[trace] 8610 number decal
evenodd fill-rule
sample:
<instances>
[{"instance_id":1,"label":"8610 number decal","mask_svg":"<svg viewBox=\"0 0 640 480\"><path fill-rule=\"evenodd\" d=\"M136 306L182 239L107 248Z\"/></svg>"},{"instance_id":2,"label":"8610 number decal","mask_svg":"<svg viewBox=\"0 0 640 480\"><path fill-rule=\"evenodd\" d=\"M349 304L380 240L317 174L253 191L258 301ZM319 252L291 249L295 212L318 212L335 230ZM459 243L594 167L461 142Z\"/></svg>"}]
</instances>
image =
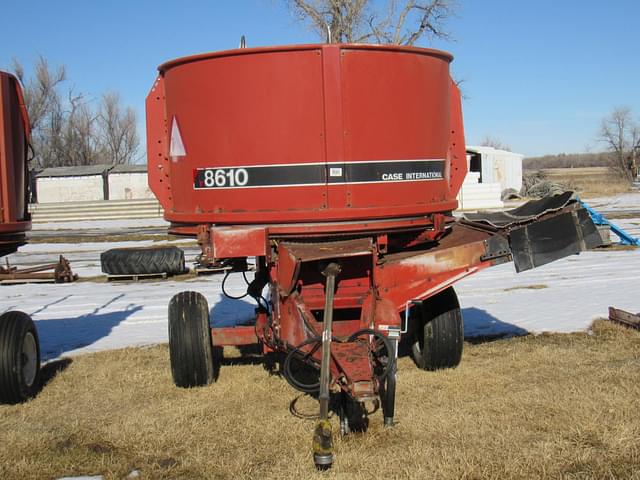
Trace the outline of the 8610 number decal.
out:
<instances>
[{"instance_id":1,"label":"8610 number decal","mask_svg":"<svg viewBox=\"0 0 640 480\"><path fill-rule=\"evenodd\" d=\"M246 186L249 182L249 174L246 168L208 168L195 170L194 188L220 188L239 187Z\"/></svg>"}]
</instances>

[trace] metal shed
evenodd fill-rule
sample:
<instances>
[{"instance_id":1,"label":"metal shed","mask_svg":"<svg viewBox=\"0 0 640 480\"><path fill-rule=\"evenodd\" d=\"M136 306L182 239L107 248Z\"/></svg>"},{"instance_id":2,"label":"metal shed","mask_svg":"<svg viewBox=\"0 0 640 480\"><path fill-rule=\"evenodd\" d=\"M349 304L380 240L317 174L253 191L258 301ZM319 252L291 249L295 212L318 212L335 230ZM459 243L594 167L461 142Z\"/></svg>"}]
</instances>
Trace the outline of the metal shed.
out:
<instances>
[{"instance_id":1,"label":"metal shed","mask_svg":"<svg viewBox=\"0 0 640 480\"><path fill-rule=\"evenodd\" d=\"M479 183L500 183L501 192L507 189L513 189L519 192L522 187L522 162L524 155L508 151L486 146L467 146L466 148L469 159L469 172L478 172L480 176Z\"/></svg>"}]
</instances>

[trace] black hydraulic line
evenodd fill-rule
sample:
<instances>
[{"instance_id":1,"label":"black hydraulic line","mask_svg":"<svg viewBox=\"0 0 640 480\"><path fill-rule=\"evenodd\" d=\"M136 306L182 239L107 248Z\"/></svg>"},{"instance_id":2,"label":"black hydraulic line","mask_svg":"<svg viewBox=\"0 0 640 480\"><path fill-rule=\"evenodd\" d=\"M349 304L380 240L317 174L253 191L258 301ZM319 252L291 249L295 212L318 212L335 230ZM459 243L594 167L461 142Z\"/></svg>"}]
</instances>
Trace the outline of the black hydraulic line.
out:
<instances>
[{"instance_id":1,"label":"black hydraulic line","mask_svg":"<svg viewBox=\"0 0 640 480\"><path fill-rule=\"evenodd\" d=\"M298 356L307 357L307 358L314 354L321 345L321 337L311 338L306 340L291 350L285 358L283 366L283 375L289 384L296 389L305 393L315 393L319 391L320 385L319 381L312 384L304 384L296 379L291 371L291 363L294 357ZM307 354L300 349L308 345L315 345ZM304 358L299 360L304 362Z\"/></svg>"},{"instance_id":2,"label":"black hydraulic line","mask_svg":"<svg viewBox=\"0 0 640 480\"><path fill-rule=\"evenodd\" d=\"M366 335L370 335L382 342L387 352L388 357L388 361L381 373L375 376L381 381L388 377L391 370L392 365L392 361L394 353L394 347L391 340L386 336L381 333L371 329L363 329L358 331L357 331L347 338L347 342L353 342L359 337Z\"/></svg>"},{"instance_id":3,"label":"black hydraulic line","mask_svg":"<svg viewBox=\"0 0 640 480\"><path fill-rule=\"evenodd\" d=\"M221 289L223 294L228 298L234 300L239 300L245 298L248 294L250 292L246 291L243 295L239 296L233 296L228 293L225 289L225 284L227 280L227 279L232 272L230 270L226 272L224 277L222 281ZM243 275L244 277L244 273L243 271ZM246 281L246 276L245 279Z\"/></svg>"},{"instance_id":4,"label":"black hydraulic line","mask_svg":"<svg viewBox=\"0 0 640 480\"><path fill-rule=\"evenodd\" d=\"M301 419L308 420L316 420L319 418L317 413L310 414L301 412L299 411L297 406L297 402L307 394L301 394L295 398L290 402L289 409L290 413L294 416Z\"/></svg>"},{"instance_id":5,"label":"black hydraulic line","mask_svg":"<svg viewBox=\"0 0 640 480\"><path fill-rule=\"evenodd\" d=\"M251 283L247 278L246 271L242 271L243 278L248 287L246 292L239 296L234 296L228 293L225 287L227 279L232 272L232 270L228 270L223 278L221 288L223 295L228 298L234 300L240 300L248 296L254 299L258 305L258 307L264 309L269 315L271 311L269 302L259 293L256 293L257 289L256 284L259 284L261 280L255 280Z\"/></svg>"}]
</instances>

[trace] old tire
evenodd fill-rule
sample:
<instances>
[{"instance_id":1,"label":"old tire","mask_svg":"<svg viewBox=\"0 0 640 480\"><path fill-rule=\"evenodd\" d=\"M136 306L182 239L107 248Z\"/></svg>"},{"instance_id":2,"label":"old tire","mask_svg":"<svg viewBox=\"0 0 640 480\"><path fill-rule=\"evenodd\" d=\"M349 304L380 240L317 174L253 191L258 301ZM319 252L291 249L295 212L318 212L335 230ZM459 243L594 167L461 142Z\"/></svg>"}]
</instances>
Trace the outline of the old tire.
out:
<instances>
[{"instance_id":1,"label":"old tire","mask_svg":"<svg viewBox=\"0 0 640 480\"><path fill-rule=\"evenodd\" d=\"M208 306L207 302L203 295L197 292L185 291L177 294L170 300L168 313L169 327L169 345L172 376L175 384L180 387L187 388L208 385L214 381L214 364Z\"/></svg>"},{"instance_id":2,"label":"old tire","mask_svg":"<svg viewBox=\"0 0 640 480\"><path fill-rule=\"evenodd\" d=\"M107 250L101 254L101 267L103 272L110 275L121 275L154 274L164 273L171 274L180 274L185 272L184 252L180 249L174 246L161 246L163 247L139 248L118 248Z\"/></svg>"},{"instance_id":3,"label":"old tire","mask_svg":"<svg viewBox=\"0 0 640 480\"><path fill-rule=\"evenodd\" d=\"M40 354L39 339L34 323L28 314L18 311L10 311L0 315L0 403L16 404L32 397L38 392L40 381Z\"/></svg>"},{"instance_id":4,"label":"old tire","mask_svg":"<svg viewBox=\"0 0 640 480\"><path fill-rule=\"evenodd\" d=\"M417 314L413 318L414 323L413 336L411 344L411 353L414 361L419 368L430 371L455 367L460 363L462 354L464 338L464 331L463 320L457 296L453 287L449 288L426 300L417 306Z\"/></svg>"}]
</instances>

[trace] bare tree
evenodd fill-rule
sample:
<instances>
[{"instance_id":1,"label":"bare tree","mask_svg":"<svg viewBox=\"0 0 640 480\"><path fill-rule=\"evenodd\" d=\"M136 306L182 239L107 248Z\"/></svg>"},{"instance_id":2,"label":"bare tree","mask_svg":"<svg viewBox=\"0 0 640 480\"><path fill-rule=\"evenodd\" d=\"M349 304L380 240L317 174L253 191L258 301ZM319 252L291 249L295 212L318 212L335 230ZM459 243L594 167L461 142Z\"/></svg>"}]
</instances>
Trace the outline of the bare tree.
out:
<instances>
[{"instance_id":1,"label":"bare tree","mask_svg":"<svg viewBox=\"0 0 640 480\"><path fill-rule=\"evenodd\" d=\"M61 91L66 80L66 70L63 65L52 69L44 57L39 57L35 67L34 77L27 80L22 65L15 59L13 63L13 69L24 87L24 95L31 125L34 159L41 168L62 166L130 163L135 159L139 146L135 112L130 108L122 107L118 93L106 93L97 107L85 95L74 92L73 88L68 88L65 95Z\"/></svg>"},{"instance_id":2,"label":"bare tree","mask_svg":"<svg viewBox=\"0 0 640 480\"><path fill-rule=\"evenodd\" d=\"M611 113L602 120L599 135L599 140L605 143L611 155L611 169L624 178L630 181L634 180L638 174L637 161L640 154L640 124L632 115L632 110L628 107L624 106L615 108Z\"/></svg>"},{"instance_id":3,"label":"bare tree","mask_svg":"<svg viewBox=\"0 0 640 480\"><path fill-rule=\"evenodd\" d=\"M482 146L486 146L495 148L500 150L511 151L510 146L504 143L497 138L487 135L481 140L480 145Z\"/></svg>"},{"instance_id":4,"label":"bare tree","mask_svg":"<svg viewBox=\"0 0 640 480\"><path fill-rule=\"evenodd\" d=\"M128 106L125 110L121 105L119 94L111 92L103 95L98 118L101 132L101 141L107 156L112 164L123 164L132 163L135 158L139 145L139 139L136 127L136 115L134 110Z\"/></svg>"},{"instance_id":5,"label":"bare tree","mask_svg":"<svg viewBox=\"0 0 640 480\"><path fill-rule=\"evenodd\" d=\"M64 66L59 66L55 69L50 69L48 62L44 57L39 56L35 66L35 77L28 80L25 77L23 65L17 59L13 59L13 70L23 86L24 99L27 106L31 130L37 130L40 124L53 107L55 103L59 101L58 86L66 80L66 70Z\"/></svg>"},{"instance_id":6,"label":"bare tree","mask_svg":"<svg viewBox=\"0 0 640 480\"><path fill-rule=\"evenodd\" d=\"M102 146L100 145L97 121L97 115L88 103L83 102L81 97L74 103L73 103L68 115L66 125L66 137L64 156L66 165L92 165L105 163Z\"/></svg>"},{"instance_id":7,"label":"bare tree","mask_svg":"<svg viewBox=\"0 0 640 480\"><path fill-rule=\"evenodd\" d=\"M425 35L435 38L450 38L445 28L446 21L454 14L456 4L455 0L389 0L385 6L372 0L286 0L292 11L302 21L309 22L314 30L324 39L330 31L330 41L334 43L373 43L407 45L413 45Z\"/></svg>"}]
</instances>

